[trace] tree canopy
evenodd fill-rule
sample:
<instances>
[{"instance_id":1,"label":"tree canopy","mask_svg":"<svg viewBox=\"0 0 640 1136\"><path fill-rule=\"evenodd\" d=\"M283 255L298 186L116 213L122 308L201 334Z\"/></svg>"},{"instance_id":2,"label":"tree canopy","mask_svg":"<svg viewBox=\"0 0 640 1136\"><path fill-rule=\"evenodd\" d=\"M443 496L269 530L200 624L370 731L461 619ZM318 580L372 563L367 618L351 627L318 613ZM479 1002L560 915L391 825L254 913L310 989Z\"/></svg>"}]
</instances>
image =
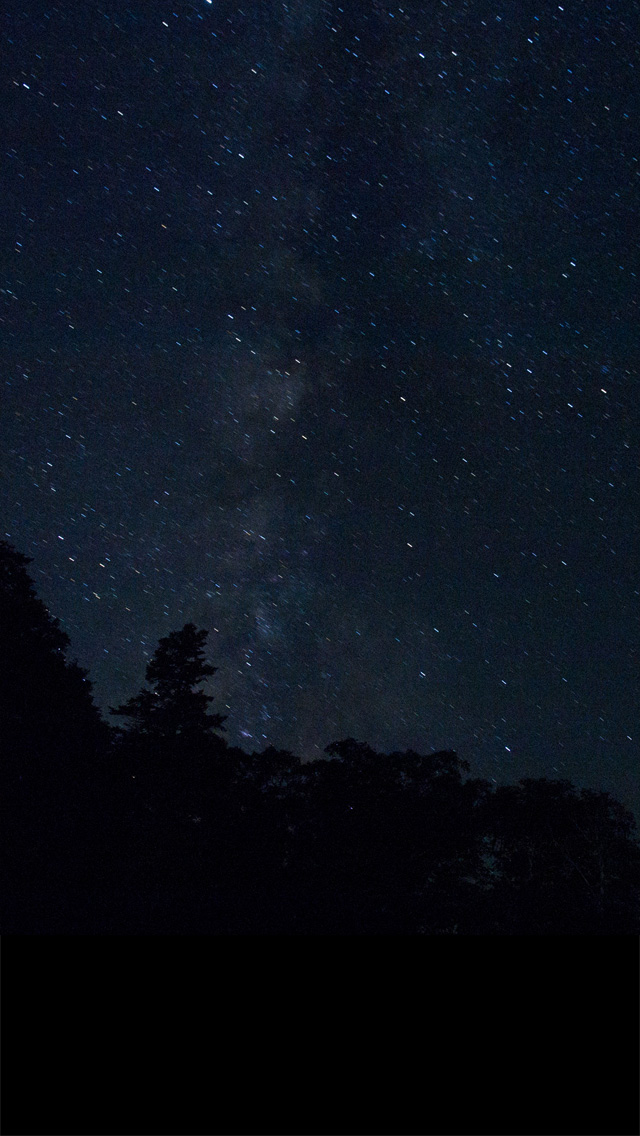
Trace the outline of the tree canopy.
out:
<instances>
[{"instance_id":1,"label":"tree canopy","mask_svg":"<svg viewBox=\"0 0 640 1136\"><path fill-rule=\"evenodd\" d=\"M209 714L207 708L214 698L197 687L219 669L205 662L204 646L209 632L197 629L193 623L186 623L180 631L175 631L161 640L146 670L146 682L155 686L155 691L144 687L139 693L117 708L109 708L112 714L129 718L131 733L166 739L209 736L212 731L223 730L227 716L216 713Z\"/></svg>"},{"instance_id":2,"label":"tree canopy","mask_svg":"<svg viewBox=\"0 0 640 1136\"><path fill-rule=\"evenodd\" d=\"M461 935L640 934L640 852L633 815L609 794L542 777L499 786L471 776L470 766L454 750L377 752L369 743L349 737L329 743L322 758L309 762L274 746L248 755L221 737L227 716L209 709L214 698L203 687L219 670L205 659L207 631L190 622L161 639L146 669L146 687L110 713L128 721L126 730L106 725L94 703L86 670L66 659L69 638L39 598L27 571L30 559L0 540L0 774L2 782L2 930L37 933L386 934Z\"/></svg>"},{"instance_id":3,"label":"tree canopy","mask_svg":"<svg viewBox=\"0 0 640 1136\"><path fill-rule=\"evenodd\" d=\"M37 595L26 566L32 561L5 541L0 541L0 716L3 746L2 781L5 793L11 794L21 781L25 784L49 775L55 783L63 776L64 770L88 755L88 751L106 737L107 731L92 697L92 686L86 670L65 658L71 640ZM55 751L56 760L49 760Z\"/></svg>"}]
</instances>

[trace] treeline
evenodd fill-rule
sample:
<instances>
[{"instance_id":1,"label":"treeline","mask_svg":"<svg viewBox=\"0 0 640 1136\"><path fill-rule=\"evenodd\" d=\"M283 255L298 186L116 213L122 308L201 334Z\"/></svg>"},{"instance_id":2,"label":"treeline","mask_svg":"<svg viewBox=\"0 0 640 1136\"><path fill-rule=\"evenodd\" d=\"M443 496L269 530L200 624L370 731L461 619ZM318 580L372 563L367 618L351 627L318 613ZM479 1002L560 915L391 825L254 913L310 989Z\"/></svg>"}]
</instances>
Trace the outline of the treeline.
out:
<instances>
[{"instance_id":1,"label":"treeline","mask_svg":"<svg viewBox=\"0 0 640 1136\"><path fill-rule=\"evenodd\" d=\"M71 642L37 596L26 567L31 561L6 542L0 542L0 722L3 933L54 934L399 935L640 934L640 852L633 815L607 793L578 789L568 781L528 780L500 788L470 775L470 767L453 752L382 754L351 738L328 745L323 759L304 764L292 753L272 748L250 754L225 742L224 716L212 711L201 685L217 671L205 662L206 633L190 623L162 639L146 671L146 686L126 703L110 709L114 722L106 724L94 703L87 672L65 657Z\"/></svg>"}]
</instances>

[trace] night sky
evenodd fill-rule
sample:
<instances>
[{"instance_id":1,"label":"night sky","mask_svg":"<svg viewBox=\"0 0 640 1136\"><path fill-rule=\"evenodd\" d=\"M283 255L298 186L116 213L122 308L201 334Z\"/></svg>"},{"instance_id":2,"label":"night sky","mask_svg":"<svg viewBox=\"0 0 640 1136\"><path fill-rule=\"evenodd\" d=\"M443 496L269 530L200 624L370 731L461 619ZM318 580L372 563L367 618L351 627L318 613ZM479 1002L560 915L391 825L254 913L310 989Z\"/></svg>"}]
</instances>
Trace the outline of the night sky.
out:
<instances>
[{"instance_id":1,"label":"night sky","mask_svg":"<svg viewBox=\"0 0 640 1136\"><path fill-rule=\"evenodd\" d=\"M640 192L638 3L433 0L399 7L371 0L260 0L27 4L24 0L3 16L1 215L2 460L0 534L28 556L37 591L72 639L69 655L88 668L102 710L137 693L159 638L191 621L207 629L213 709L228 714L227 740L249 750L273 744L316 758L330 741L351 736L384 750L454 748L477 775L510 781L522 776L563 777L606 789L640 811L638 669L640 482L638 471Z\"/></svg>"}]
</instances>

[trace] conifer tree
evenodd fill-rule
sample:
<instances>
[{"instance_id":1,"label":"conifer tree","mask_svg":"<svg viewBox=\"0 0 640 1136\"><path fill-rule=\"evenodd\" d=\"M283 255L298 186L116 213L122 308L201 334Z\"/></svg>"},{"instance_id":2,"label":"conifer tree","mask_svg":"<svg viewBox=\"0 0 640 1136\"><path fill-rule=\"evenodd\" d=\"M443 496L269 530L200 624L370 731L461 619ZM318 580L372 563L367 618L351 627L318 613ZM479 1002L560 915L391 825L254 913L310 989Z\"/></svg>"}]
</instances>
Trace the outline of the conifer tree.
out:
<instances>
[{"instance_id":1,"label":"conifer tree","mask_svg":"<svg viewBox=\"0 0 640 1136\"><path fill-rule=\"evenodd\" d=\"M26 569L31 560L5 541L0 541L0 724L3 758L1 765L5 793L20 784L25 792L30 784L56 783L64 776L72 777L89 764L97 746L105 741L108 730L91 696L92 685L84 668L64 658L71 640L35 593L35 587Z\"/></svg>"},{"instance_id":2,"label":"conifer tree","mask_svg":"<svg viewBox=\"0 0 640 1136\"><path fill-rule=\"evenodd\" d=\"M70 929L97 890L94 870L99 860L99 830L108 807L104 772L109 730L93 700L86 670L65 658L70 639L37 595L26 566L32 561L5 541L0 541L0 895L1 929L6 932L50 932ZM74 910L78 895L84 896Z\"/></svg>"},{"instance_id":3,"label":"conifer tree","mask_svg":"<svg viewBox=\"0 0 640 1136\"><path fill-rule=\"evenodd\" d=\"M211 731L224 730L225 715L208 713L208 706L214 699L197 687L206 679L214 675L218 669L205 662L204 647L208 632L204 630L197 630L193 623L186 623L182 629L162 638L146 670L146 683L155 686L155 690L144 689L117 708L110 707L110 713L130 719L129 734L160 740L211 738Z\"/></svg>"}]
</instances>

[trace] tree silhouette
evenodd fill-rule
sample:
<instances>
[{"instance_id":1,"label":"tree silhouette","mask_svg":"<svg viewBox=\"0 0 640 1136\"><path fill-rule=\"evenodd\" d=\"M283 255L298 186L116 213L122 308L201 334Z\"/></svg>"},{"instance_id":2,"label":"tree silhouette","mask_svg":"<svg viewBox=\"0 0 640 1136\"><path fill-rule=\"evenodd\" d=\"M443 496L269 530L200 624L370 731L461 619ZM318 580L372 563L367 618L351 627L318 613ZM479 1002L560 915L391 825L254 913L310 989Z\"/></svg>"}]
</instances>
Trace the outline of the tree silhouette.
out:
<instances>
[{"instance_id":1,"label":"tree silhouette","mask_svg":"<svg viewBox=\"0 0 640 1136\"><path fill-rule=\"evenodd\" d=\"M486 840L492 862L494 885L490 905L494 929L500 933L521 934L613 933L636 934L640 931L640 849L636 840L634 816L607 793L579 790L569 781L523 779L516 785L501 786L485 804Z\"/></svg>"},{"instance_id":2,"label":"tree silhouette","mask_svg":"<svg viewBox=\"0 0 640 1136\"><path fill-rule=\"evenodd\" d=\"M205 629L198 631L193 623L186 623L182 629L162 638L146 670L146 681L156 686L155 692L144 688L139 693L117 708L109 707L112 714L128 717L131 721L130 733L165 740L180 738L190 740L211 736L211 731L224 729L223 723L228 716L207 713L207 706L214 699L195 687L216 673L217 668L205 663L204 646L208 633Z\"/></svg>"},{"instance_id":3,"label":"tree silhouette","mask_svg":"<svg viewBox=\"0 0 640 1136\"><path fill-rule=\"evenodd\" d=\"M349 738L326 747L327 758L308 763L299 772L299 786L291 785L286 813L290 833L286 876L297 903L289 903L295 933L364 934L447 933L460 921L459 911L481 867L481 838L475 823L474 808L480 782L463 782L461 774L469 768L452 750L425 755L414 752L377 753L369 745Z\"/></svg>"},{"instance_id":4,"label":"tree silhouette","mask_svg":"<svg viewBox=\"0 0 640 1136\"><path fill-rule=\"evenodd\" d=\"M93 701L87 673L76 661L69 663L64 656L71 641L37 595L26 566L32 561L5 541L0 541L0 781L3 870L3 928L34 929L45 919L53 920L54 909L61 917L72 887L80 887L79 865L89 868L89 846L95 837L90 822L102 792L104 768L109 731Z\"/></svg>"},{"instance_id":5,"label":"tree silhouette","mask_svg":"<svg viewBox=\"0 0 640 1136\"><path fill-rule=\"evenodd\" d=\"M106 727L91 697L92 686L86 671L75 662L68 663L64 655L70 644L69 638L36 594L34 585L26 570L31 560L4 541L0 541L0 716L3 738L2 778L5 793L21 781L26 784L43 777L47 771L46 750L64 737L67 762L78 755L100 735L104 738ZM61 772L56 759L49 771L54 778Z\"/></svg>"},{"instance_id":6,"label":"tree silhouette","mask_svg":"<svg viewBox=\"0 0 640 1136\"><path fill-rule=\"evenodd\" d=\"M226 741L219 734L227 715L207 712L213 698L198 687L218 670L206 662L204 648L208 632L188 623L161 640L146 670L146 680L154 689L145 688L118 708L110 707L111 713L129 719L130 728L119 733L116 749L129 812L130 883L135 897L133 907L143 910L153 892L159 896L153 914L146 915L156 930L165 930L173 918L183 926L189 924L184 905L199 878L205 891L202 857L209 856L213 830L219 830L229 790L229 751ZM211 854L210 869L213 876L215 855ZM195 898L191 905L196 912L199 905Z\"/></svg>"},{"instance_id":7,"label":"tree silhouette","mask_svg":"<svg viewBox=\"0 0 640 1136\"><path fill-rule=\"evenodd\" d=\"M217 671L205 659L206 632L191 623L161 639L146 671L147 687L111 712L128 720L128 729L108 728L94 704L86 671L65 657L70 640L39 598L26 569L31 560L0 540L0 828L3 931L23 933L388 934L469 935L636 934L640 933L640 852L633 815L607 793L577 788L568 781L528 780L498 787L466 776L471 767L453 751L380 753L351 737L330 744L321 759L305 763L289 751L269 746L261 753L247 754L220 737L226 716L208 710L213 699L200 688Z\"/></svg>"}]
</instances>

